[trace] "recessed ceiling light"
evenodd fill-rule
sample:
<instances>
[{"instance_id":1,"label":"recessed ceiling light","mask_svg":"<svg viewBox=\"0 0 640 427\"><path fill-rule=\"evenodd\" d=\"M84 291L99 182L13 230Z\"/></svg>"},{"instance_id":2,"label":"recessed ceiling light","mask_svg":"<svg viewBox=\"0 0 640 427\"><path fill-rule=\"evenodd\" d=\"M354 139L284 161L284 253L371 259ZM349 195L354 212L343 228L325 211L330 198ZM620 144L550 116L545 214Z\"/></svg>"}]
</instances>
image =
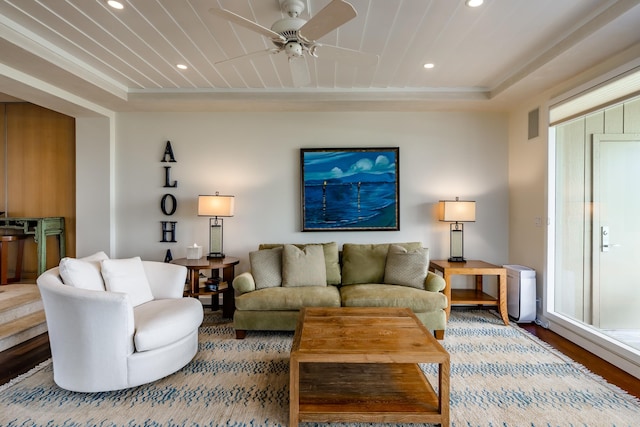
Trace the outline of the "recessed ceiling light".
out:
<instances>
[{"instance_id":1,"label":"recessed ceiling light","mask_svg":"<svg viewBox=\"0 0 640 427\"><path fill-rule=\"evenodd\" d=\"M114 0L108 0L107 3L109 6L115 9L119 9L119 10L124 8L123 4L121 2Z\"/></svg>"},{"instance_id":2,"label":"recessed ceiling light","mask_svg":"<svg viewBox=\"0 0 640 427\"><path fill-rule=\"evenodd\" d=\"M478 7L482 5L484 1L485 0L466 0L465 4L469 7Z\"/></svg>"},{"instance_id":3,"label":"recessed ceiling light","mask_svg":"<svg viewBox=\"0 0 640 427\"><path fill-rule=\"evenodd\" d=\"M187 65L183 64L177 64L176 67L182 70L184 70L188 69Z\"/></svg>"},{"instance_id":4,"label":"recessed ceiling light","mask_svg":"<svg viewBox=\"0 0 640 427\"><path fill-rule=\"evenodd\" d=\"M436 66L432 63L426 63L422 66L426 69L431 69L435 67Z\"/></svg>"}]
</instances>

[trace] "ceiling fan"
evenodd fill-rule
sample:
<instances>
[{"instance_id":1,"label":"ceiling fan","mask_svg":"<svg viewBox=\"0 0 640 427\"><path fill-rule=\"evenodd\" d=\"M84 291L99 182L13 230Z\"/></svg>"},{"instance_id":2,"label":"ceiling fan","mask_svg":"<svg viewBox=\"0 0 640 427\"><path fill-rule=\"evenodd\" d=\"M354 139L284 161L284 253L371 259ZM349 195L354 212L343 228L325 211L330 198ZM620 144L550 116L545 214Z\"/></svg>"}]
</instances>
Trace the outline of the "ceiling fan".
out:
<instances>
[{"instance_id":1,"label":"ceiling fan","mask_svg":"<svg viewBox=\"0 0 640 427\"><path fill-rule=\"evenodd\" d=\"M227 10L219 8L210 8L210 12L231 22L268 37L276 48L250 53L218 62L216 64L232 63L238 61L243 61L268 54L286 53L291 71L294 87L304 86L310 83L310 74L305 55L322 59L329 59L349 63L356 66L375 66L378 62L378 56L350 49L322 44L316 41L357 16L357 12L351 4L343 0L333 0L325 7L307 21L299 17L305 8L305 3L301 0L279 0L282 10L288 16L273 23L270 29Z\"/></svg>"}]
</instances>

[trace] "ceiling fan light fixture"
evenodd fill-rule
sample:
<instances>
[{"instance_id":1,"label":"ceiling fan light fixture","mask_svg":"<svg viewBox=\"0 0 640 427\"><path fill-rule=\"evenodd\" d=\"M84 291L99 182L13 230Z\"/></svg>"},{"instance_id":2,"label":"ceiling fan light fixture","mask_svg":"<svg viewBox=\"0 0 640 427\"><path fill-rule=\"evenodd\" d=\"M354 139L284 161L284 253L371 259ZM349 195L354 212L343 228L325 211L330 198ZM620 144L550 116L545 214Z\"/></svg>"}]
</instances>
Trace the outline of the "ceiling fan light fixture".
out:
<instances>
[{"instance_id":1,"label":"ceiling fan light fixture","mask_svg":"<svg viewBox=\"0 0 640 427\"><path fill-rule=\"evenodd\" d=\"M301 44L297 42L293 41L289 42L285 45L285 51L288 57L301 57L303 54L303 48Z\"/></svg>"}]
</instances>

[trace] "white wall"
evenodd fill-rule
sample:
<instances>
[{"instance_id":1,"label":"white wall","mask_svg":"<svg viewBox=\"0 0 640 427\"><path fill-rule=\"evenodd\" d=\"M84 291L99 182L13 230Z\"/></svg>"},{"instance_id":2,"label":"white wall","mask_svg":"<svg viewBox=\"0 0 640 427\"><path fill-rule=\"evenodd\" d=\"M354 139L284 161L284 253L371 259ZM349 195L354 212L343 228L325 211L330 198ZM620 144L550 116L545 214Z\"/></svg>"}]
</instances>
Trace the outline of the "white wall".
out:
<instances>
[{"instance_id":1,"label":"white wall","mask_svg":"<svg viewBox=\"0 0 640 427\"><path fill-rule=\"evenodd\" d=\"M111 165L113 158L111 151L112 141L111 119L104 117L85 117L76 119L76 256L81 257L89 255L99 251L112 252L112 202Z\"/></svg>"},{"instance_id":2,"label":"white wall","mask_svg":"<svg viewBox=\"0 0 640 427\"><path fill-rule=\"evenodd\" d=\"M541 96L524 104L510 114L509 141L509 221L510 225L509 240L509 263L524 265L535 269L537 273L537 294L540 298L544 293L543 281L546 264L546 235L548 227L547 198L548 114L547 100ZM539 136L528 140L528 115L534 108L539 108Z\"/></svg>"},{"instance_id":3,"label":"white wall","mask_svg":"<svg viewBox=\"0 0 640 427\"><path fill-rule=\"evenodd\" d=\"M186 246L195 243L208 248L208 219L196 216L196 195L219 193L236 195L236 215L224 221L224 249L227 254L242 259L237 272L248 270L248 254L262 242L367 242L420 241L431 250L432 259L449 257L448 224L436 222L435 206L438 200L459 197L477 201L477 221L465 226L465 257L501 264L508 262L508 192L507 166L508 120L506 115L494 113L124 113L118 115L116 137L116 251L118 257L140 256L146 259L163 260L166 249L171 249L174 258L185 257ZM300 148L327 147L379 147L400 146L400 231L362 232L300 232ZM177 221L177 244L160 243L162 220ZM160 200L165 193L172 193L178 199L178 209L172 217L165 216L160 210ZM177 163L161 163L166 141L171 141ZM178 188L164 188L164 165L172 166L170 179L178 181Z\"/></svg>"}]
</instances>

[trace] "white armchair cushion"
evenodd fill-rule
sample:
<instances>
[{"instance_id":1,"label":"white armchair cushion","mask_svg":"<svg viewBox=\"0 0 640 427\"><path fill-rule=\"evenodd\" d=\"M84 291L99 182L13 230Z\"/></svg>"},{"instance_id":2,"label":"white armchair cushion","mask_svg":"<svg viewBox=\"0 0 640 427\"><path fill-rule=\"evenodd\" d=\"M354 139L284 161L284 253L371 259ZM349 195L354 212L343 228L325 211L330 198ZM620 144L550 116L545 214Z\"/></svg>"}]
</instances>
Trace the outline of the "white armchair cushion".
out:
<instances>
[{"instance_id":1,"label":"white armchair cushion","mask_svg":"<svg viewBox=\"0 0 640 427\"><path fill-rule=\"evenodd\" d=\"M134 316L136 328L134 339L135 348L137 352L152 350L166 346L180 340L199 327L203 319L203 311L201 303L196 298L182 298L177 300L173 299L156 300L140 305L134 309Z\"/></svg>"},{"instance_id":2,"label":"white armchair cushion","mask_svg":"<svg viewBox=\"0 0 640 427\"><path fill-rule=\"evenodd\" d=\"M128 294L134 307L153 300L153 295L140 257L125 259L111 259L101 261L102 275L107 290L111 292L122 292Z\"/></svg>"},{"instance_id":3,"label":"white armchair cushion","mask_svg":"<svg viewBox=\"0 0 640 427\"><path fill-rule=\"evenodd\" d=\"M61 260L59 266L59 273L64 283L69 286L82 289L104 291L105 286L101 272L101 267L100 262L110 258L102 251L83 258L72 258L66 257Z\"/></svg>"}]
</instances>

